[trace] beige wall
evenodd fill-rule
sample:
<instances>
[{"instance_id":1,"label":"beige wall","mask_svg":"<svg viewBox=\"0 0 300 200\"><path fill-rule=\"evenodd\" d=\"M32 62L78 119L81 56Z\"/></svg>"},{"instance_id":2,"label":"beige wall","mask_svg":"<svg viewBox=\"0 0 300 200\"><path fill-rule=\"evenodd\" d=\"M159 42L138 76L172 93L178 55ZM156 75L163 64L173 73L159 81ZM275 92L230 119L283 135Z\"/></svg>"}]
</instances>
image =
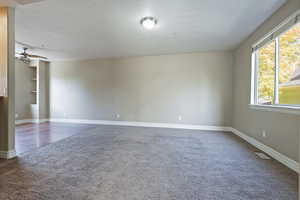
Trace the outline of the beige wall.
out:
<instances>
[{"instance_id":1,"label":"beige wall","mask_svg":"<svg viewBox=\"0 0 300 200\"><path fill-rule=\"evenodd\" d=\"M101 119L112 120L114 115L112 99L113 92L112 87L111 60L94 60L92 61L83 61L61 62L50 62L50 108L51 118L60 118L83 119Z\"/></svg>"},{"instance_id":2,"label":"beige wall","mask_svg":"<svg viewBox=\"0 0 300 200\"><path fill-rule=\"evenodd\" d=\"M49 62L39 61L38 66L38 99L39 115L39 119L48 119L49 117Z\"/></svg>"},{"instance_id":3,"label":"beige wall","mask_svg":"<svg viewBox=\"0 0 300 200\"><path fill-rule=\"evenodd\" d=\"M52 62L50 66L50 94L51 118L87 119L96 120L117 120L170 123L182 123L204 125L230 126L232 117L232 54L228 52L212 52L210 53L202 53L175 55L154 56L116 59L103 59L86 61ZM177 120L180 114L182 117L182 121ZM120 120L115 116L120 113Z\"/></svg>"},{"instance_id":4,"label":"beige wall","mask_svg":"<svg viewBox=\"0 0 300 200\"><path fill-rule=\"evenodd\" d=\"M27 119L31 119L32 117L31 113L30 104L34 102L35 95L32 92L35 82L32 81L33 75L33 69L29 68L29 65L17 59L15 61L15 90L16 100L15 111L18 116L17 120Z\"/></svg>"},{"instance_id":5,"label":"beige wall","mask_svg":"<svg viewBox=\"0 0 300 200\"><path fill-rule=\"evenodd\" d=\"M235 58L234 63L234 109L233 126L240 131L258 140L280 152L295 160L299 160L298 158L299 152L298 148L299 144L299 116L287 114L283 114L274 112L260 111L250 109L248 105L250 102L251 64L251 46L258 40L270 31L283 20L295 11L300 8L300 0L291 0L281 8L261 26L244 42L241 45L235 52L234 57ZM267 130L267 138L260 137L262 130Z\"/></svg>"}]
</instances>

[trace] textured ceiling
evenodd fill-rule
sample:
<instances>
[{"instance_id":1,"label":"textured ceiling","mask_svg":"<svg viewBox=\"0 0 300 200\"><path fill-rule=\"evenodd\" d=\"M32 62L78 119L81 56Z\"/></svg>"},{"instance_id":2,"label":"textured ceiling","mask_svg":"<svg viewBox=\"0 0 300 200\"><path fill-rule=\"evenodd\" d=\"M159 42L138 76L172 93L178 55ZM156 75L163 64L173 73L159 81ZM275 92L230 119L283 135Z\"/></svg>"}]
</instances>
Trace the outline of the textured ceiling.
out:
<instances>
[{"instance_id":1,"label":"textured ceiling","mask_svg":"<svg viewBox=\"0 0 300 200\"><path fill-rule=\"evenodd\" d=\"M47 0L42 2L16 7L16 40L33 46L44 47L44 50L38 49L32 51L49 57L54 60L73 59L82 59L104 57L122 57L144 55L154 55L191 52L199 51L226 50L235 48L243 40L247 37L267 18L283 4L286 0L160 0ZM158 26L153 30L145 30L140 26L139 21L143 16L155 16L158 20Z\"/></svg>"}]
</instances>

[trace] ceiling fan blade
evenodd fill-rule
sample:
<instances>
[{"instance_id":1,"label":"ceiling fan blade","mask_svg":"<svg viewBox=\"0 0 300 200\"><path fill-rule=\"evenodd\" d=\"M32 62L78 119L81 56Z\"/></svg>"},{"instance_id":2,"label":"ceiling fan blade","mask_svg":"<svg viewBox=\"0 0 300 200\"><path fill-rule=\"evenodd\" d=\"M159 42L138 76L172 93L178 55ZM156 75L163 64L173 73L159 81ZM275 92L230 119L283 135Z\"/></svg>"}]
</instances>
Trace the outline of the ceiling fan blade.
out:
<instances>
[{"instance_id":1,"label":"ceiling fan blade","mask_svg":"<svg viewBox=\"0 0 300 200\"><path fill-rule=\"evenodd\" d=\"M48 59L47 57L39 56L40 55L35 55L27 54L28 57L35 58Z\"/></svg>"},{"instance_id":2,"label":"ceiling fan blade","mask_svg":"<svg viewBox=\"0 0 300 200\"><path fill-rule=\"evenodd\" d=\"M15 42L20 45L29 49L35 49L36 47L30 45L22 42L16 41Z\"/></svg>"},{"instance_id":3,"label":"ceiling fan blade","mask_svg":"<svg viewBox=\"0 0 300 200\"><path fill-rule=\"evenodd\" d=\"M45 0L13 0L17 3L22 5L34 3L40 2Z\"/></svg>"}]
</instances>

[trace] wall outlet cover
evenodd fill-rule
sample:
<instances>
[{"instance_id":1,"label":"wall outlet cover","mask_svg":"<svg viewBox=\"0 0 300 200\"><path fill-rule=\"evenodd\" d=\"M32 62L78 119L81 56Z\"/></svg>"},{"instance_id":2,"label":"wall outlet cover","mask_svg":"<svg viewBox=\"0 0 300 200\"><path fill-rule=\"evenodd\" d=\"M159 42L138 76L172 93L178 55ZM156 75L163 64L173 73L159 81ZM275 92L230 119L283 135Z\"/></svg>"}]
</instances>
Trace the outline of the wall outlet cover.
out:
<instances>
[{"instance_id":1,"label":"wall outlet cover","mask_svg":"<svg viewBox=\"0 0 300 200\"><path fill-rule=\"evenodd\" d=\"M256 155L260 158L266 160L270 160L271 159L267 154L260 152L255 152Z\"/></svg>"},{"instance_id":2,"label":"wall outlet cover","mask_svg":"<svg viewBox=\"0 0 300 200\"><path fill-rule=\"evenodd\" d=\"M267 136L267 134L265 130L263 130L262 133L262 137L266 138Z\"/></svg>"}]
</instances>

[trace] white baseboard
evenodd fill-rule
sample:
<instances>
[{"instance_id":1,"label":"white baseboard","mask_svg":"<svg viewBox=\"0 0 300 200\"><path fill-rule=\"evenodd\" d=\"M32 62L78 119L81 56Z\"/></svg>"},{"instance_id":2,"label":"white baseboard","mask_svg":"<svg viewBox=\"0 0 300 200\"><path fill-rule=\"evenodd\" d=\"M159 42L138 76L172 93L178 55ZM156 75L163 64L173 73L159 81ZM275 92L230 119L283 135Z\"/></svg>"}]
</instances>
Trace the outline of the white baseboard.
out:
<instances>
[{"instance_id":1,"label":"white baseboard","mask_svg":"<svg viewBox=\"0 0 300 200\"><path fill-rule=\"evenodd\" d=\"M31 119L25 119L21 120L16 120L15 123L17 125L29 123L33 123L33 120Z\"/></svg>"},{"instance_id":2,"label":"white baseboard","mask_svg":"<svg viewBox=\"0 0 300 200\"><path fill-rule=\"evenodd\" d=\"M17 120L16 119L15 124L18 125L29 123L43 123L49 121L49 119L24 119L22 120Z\"/></svg>"},{"instance_id":3,"label":"white baseboard","mask_svg":"<svg viewBox=\"0 0 300 200\"><path fill-rule=\"evenodd\" d=\"M49 122L49 119L38 119L37 121L36 119L34 123L42 123Z\"/></svg>"},{"instance_id":4,"label":"white baseboard","mask_svg":"<svg viewBox=\"0 0 300 200\"><path fill-rule=\"evenodd\" d=\"M125 126L146 127L166 128L183 129L198 130L219 131L231 131L231 127L215 126L195 125L179 124L165 123L161 123L141 122L121 121L116 121L96 120L89 120L69 119L51 119L48 121L52 122L69 123L87 124L104 125L114 125Z\"/></svg>"},{"instance_id":5,"label":"white baseboard","mask_svg":"<svg viewBox=\"0 0 300 200\"><path fill-rule=\"evenodd\" d=\"M12 150L8 151L0 151L0 158L5 159L11 159L16 157L16 151L15 150Z\"/></svg>"},{"instance_id":6,"label":"white baseboard","mask_svg":"<svg viewBox=\"0 0 300 200\"><path fill-rule=\"evenodd\" d=\"M231 131L236 135L240 137L246 141L260 150L264 152L276 160L293 170L298 173L300 172L299 169L299 163L292 159L282 154L270 147L266 145L247 135L233 128L231 128Z\"/></svg>"}]
</instances>

